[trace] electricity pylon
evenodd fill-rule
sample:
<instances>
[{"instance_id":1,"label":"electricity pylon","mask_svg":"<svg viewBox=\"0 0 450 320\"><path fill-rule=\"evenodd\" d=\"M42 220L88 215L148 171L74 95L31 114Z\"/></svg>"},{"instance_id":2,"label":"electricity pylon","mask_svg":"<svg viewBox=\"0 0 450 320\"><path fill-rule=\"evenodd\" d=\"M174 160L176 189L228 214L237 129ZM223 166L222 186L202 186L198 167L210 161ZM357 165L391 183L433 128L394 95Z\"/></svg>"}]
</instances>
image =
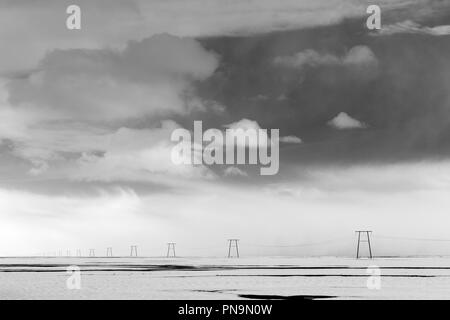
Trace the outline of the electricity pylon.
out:
<instances>
[{"instance_id":1,"label":"electricity pylon","mask_svg":"<svg viewBox=\"0 0 450 320\"><path fill-rule=\"evenodd\" d=\"M239 254L238 243L239 239L228 239L228 258L229 258L233 257L231 251L232 247L236 248L235 249L236 257L239 258Z\"/></svg>"},{"instance_id":2,"label":"electricity pylon","mask_svg":"<svg viewBox=\"0 0 450 320\"><path fill-rule=\"evenodd\" d=\"M131 249L130 254L131 258L133 255L133 252L135 257L139 256L138 255L137 250L137 245L131 245Z\"/></svg>"},{"instance_id":3,"label":"electricity pylon","mask_svg":"<svg viewBox=\"0 0 450 320\"><path fill-rule=\"evenodd\" d=\"M175 244L177 243L171 242L166 244L168 245L167 253L167 257L170 257L170 252L172 248L172 255L173 253L172 257L176 257L175 248Z\"/></svg>"},{"instance_id":4,"label":"electricity pylon","mask_svg":"<svg viewBox=\"0 0 450 320\"><path fill-rule=\"evenodd\" d=\"M368 242L369 256L371 260L373 258L372 254L370 238L370 233L371 235L372 231L366 230L359 230L354 232L358 234L358 237L356 258L357 259L359 259L360 243L363 242ZM361 233L365 233L366 235L366 239L368 240L362 240L361 237Z\"/></svg>"}]
</instances>

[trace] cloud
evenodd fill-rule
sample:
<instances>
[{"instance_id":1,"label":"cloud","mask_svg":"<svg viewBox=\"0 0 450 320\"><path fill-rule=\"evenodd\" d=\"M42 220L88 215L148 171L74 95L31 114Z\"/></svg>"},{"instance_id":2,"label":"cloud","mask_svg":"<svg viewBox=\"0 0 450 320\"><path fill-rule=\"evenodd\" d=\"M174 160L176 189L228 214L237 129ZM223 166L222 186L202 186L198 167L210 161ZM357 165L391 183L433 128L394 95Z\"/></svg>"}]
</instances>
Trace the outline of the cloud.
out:
<instances>
[{"instance_id":1,"label":"cloud","mask_svg":"<svg viewBox=\"0 0 450 320\"><path fill-rule=\"evenodd\" d=\"M142 15L148 19L143 20L151 24L154 29L164 28L183 35L196 36L241 35L250 35L275 31L288 30L335 24L346 18L365 16L367 6L372 3L368 0L357 1L347 0L280 0L275 2L271 0L232 0L225 3L219 0L198 0L193 2L186 2L182 0L172 1L142 1L139 6ZM424 0L381 0L377 3L386 10L416 4L424 4ZM177 25L183 25L183 29L168 23L177 18ZM147 18L150 14L154 21Z\"/></svg>"},{"instance_id":2,"label":"cloud","mask_svg":"<svg viewBox=\"0 0 450 320\"><path fill-rule=\"evenodd\" d=\"M82 30L73 31L65 28L66 8L73 3L69 1L49 0L45 1L1 1L0 6L0 20L2 24L0 31L0 43L5 44L0 52L0 73L34 69L37 63L46 53L55 49L81 48L85 49L116 48L123 48L129 40L140 40L158 33L168 33L179 36L196 37L240 34L244 35L334 24L346 18L364 16L370 1L336 0L280 0L275 2L271 0L233 0L225 2L220 0L197 0L193 1L177 0L168 1L154 0L131 0L126 2L119 0L77 0L82 12ZM428 2L423 0L383 0L377 2L384 10L422 4Z\"/></svg>"},{"instance_id":3,"label":"cloud","mask_svg":"<svg viewBox=\"0 0 450 320\"><path fill-rule=\"evenodd\" d=\"M170 179L176 177L180 179L189 178L210 178L214 175L206 168L202 166L175 166L171 161L171 153L173 144L170 140L170 135L175 128L179 128L178 124L170 120L163 120L160 126L150 124L143 128L133 128L118 124L118 128L78 119L52 119L53 115L44 113L40 114L34 110L11 107L7 101L7 93L4 86L0 88L0 112L6 125L0 126L0 138L2 142L3 152L28 161L31 168L27 171L31 176L46 178L57 178L65 180L88 181L148 181L164 183L170 183Z\"/></svg>"},{"instance_id":4,"label":"cloud","mask_svg":"<svg viewBox=\"0 0 450 320\"><path fill-rule=\"evenodd\" d=\"M115 239L114 247L124 243L162 243L168 234L182 235L185 246L203 239L192 239L193 232L220 242L228 234L248 234L247 226L257 224L251 237L264 243L272 230L284 230L273 234L273 242L298 243L299 225L304 238L321 238L316 232L335 233L337 228L345 234L356 225L374 224L378 233L399 226L407 219L422 232L425 223L432 234L445 221L449 186L442 172L449 171L445 166L419 172L420 165L403 171L404 163L394 167L353 168L355 161L394 160L416 157L418 147L423 157L434 157L447 149L448 108L448 48L442 43L425 43L406 37L392 44L378 38L370 47L360 46L363 24L347 24L318 29L308 27L333 24L346 17L365 15L366 1L341 0L221 1L217 0L131 1L79 1L83 11L83 30L72 33L64 29L65 1L3 1L0 5L0 41L5 44L0 53L0 73L10 71L8 90L0 90L0 125L2 182L9 190L0 189L1 243L16 243L14 254L38 247L91 245L105 247L105 242ZM190 123L190 111L208 109L224 112L228 111L213 120L215 125L241 119L222 128L279 128L294 135L279 138L284 143L300 143L303 135L313 142L306 148L291 148L281 155L283 159L281 195L262 186L267 180L250 181L243 187L215 182L211 171L201 166L173 166L170 160L170 131L181 123ZM71 183L83 186L140 185L150 186L151 182L170 183L183 192L160 192L142 198L132 191L101 197L78 197L71 194ZM324 119L358 105L358 116L381 130L367 130L362 134L336 138L330 130L323 130ZM56 177L63 195L44 196L12 190L16 185L4 181L18 173L27 172L37 178ZM300 68L331 66L332 72L311 72L312 78L299 78L296 66L288 70L266 65L276 54ZM376 66L379 59L382 79L374 85L355 81L346 74L351 70ZM277 97L283 91L288 99L276 110L245 108L249 97ZM235 37L197 40L166 35L148 36L166 31L177 36L244 35L305 27L309 29L257 37ZM196 93L196 85L217 71L219 60L214 47L227 63L220 69L230 86L215 78L206 88L209 103ZM361 122L342 112L329 123L337 129L367 127ZM292 166L304 167L311 162L318 170L309 173L310 185L308 180L295 177L297 185L283 184L293 175ZM401 4L409 8L411 4L428 1L390 1L381 2L382 9ZM417 26L433 35L446 34L446 26L429 28ZM232 166L219 173L231 177L247 172ZM350 165L349 171L334 167L327 171L324 163L331 166L343 162ZM438 204L431 220L426 207L428 203ZM381 185L379 176L384 174L391 179ZM33 189L32 184L23 183L20 188ZM317 42L317 33L329 35ZM285 220L273 213L283 212ZM343 42L349 50L342 51Z\"/></svg>"},{"instance_id":5,"label":"cloud","mask_svg":"<svg viewBox=\"0 0 450 320\"><path fill-rule=\"evenodd\" d=\"M378 165L370 164L364 164L340 167L338 166L310 167L306 169L308 178L303 180L304 183L297 190L299 191L308 189L319 190L326 192L339 192L352 194L354 192L370 194L384 194L387 196L397 193L403 193L407 194L413 192L430 191L428 192L439 191L445 192L450 189L450 181L446 176L442 176L439 172L446 172L450 167L450 163L448 160L434 161L414 161L407 163L395 163ZM297 174L304 175L305 167L298 167Z\"/></svg>"},{"instance_id":6,"label":"cloud","mask_svg":"<svg viewBox=\"0 0 450 320\"><path fill-rule=\"evenodd\" d=\"M203 80L212 74L218 65L218 59L215 54L207 51L195 40L167 35L157 35L138 42L130 42L123 51L106 50L83 50L77 49L52 51L42 60L38 69L25 78L14 79L9 84L9 99L12 105L22 108L35 109L48 114L50 118L106 121L123 120L155 115L180 114L188 112L192 109L200 109L204 106L197 100L190 86L191 81Z\"/></svg>"},{"instance_id":7,"label":"cloud","mask_svg":"<svg viewBox=\"0 0 450 320\"><path fill-rule=\"evenodd\" d=\"M325 53L320 53L314 50L310 49L302 51L290 56L279 56L274 59L274 64L289 68L302 69L307 66L314 67L325 65L336 65L352 67L369 67L376 66L378 62L377 58L369 47L365 46L355 46L348 51L344 56L337 56L333 54Z\"/></svg>"},{"instance_id":8,"label":"cloud","mask_svg":"<svg viewBox=\"0 0 450 320\"><path fill-rule=\"evenodd\" d=\"M432 27L421 26L421 25L415 22L410 20L405 21L394 24L384 26L377 32L371 33L371 35L380 36L386 35L401 34L421 34L435 36L443 36L450 35L450 25L444 25Z\"/></svg>"},{"instance_id":9,"label":"cloud","mask_svg":"<svg viewBox=\"0 0 450 320\"><path fill-rule=\"evenodd\" d=\"M224 171L224 176L247 176L247 173L236 167L230 166L232 167L227 167Z\"/></svg>"},{"instance_id":10,"label":"cloud","mask_svg":"<svg viewBox=\"0 0 450 320\"><path fill-rule=\"evenodd\" d=\"M296 144L302 143L302 140L296 136L284 136L284 137L279 138L280 142Z\"/></svg>"},{"instance_id":11,"label":"cloud","mask_svg":"<svg viewBox=\"0 0 450 320\"><path fill-rule=\"evenodd\" d=\"M266 147L265 142L269 142L267 132L262 132L258 133L261 128L257 121L252 120L244 118L240 120L229 124L223 125L227 130L231 130L239 133L239 130L243 130L245 132L248 130L252 131L256 131L256 135L257 141L251 140L247 142L247 138L245 141L237 140L237 144L238 146L254 148L262 147ZM267 138L264 140L260 140L258 135L262 135ZM227 141L224 139L224 143Z\"/></svg>"},{"instance_id":12,"label":"cloud","mask_svg":"<svg viewBox=\"0 0 450 320\"><path fill-rule=\"evenodd\" d=\"M257 130L261 129L260 125L256 122L258 121L250 120L245 118L238 121L228 124L227 124L223 126L228 129L235 130L239 129L246 130L250 129Z\"/></svg>"},{"instance_id":13,"label":"cloud","mask_svg":"<svg viewBox=\"0 0 450 320\"><path fill-rule=\"evenodd\" d=\"M32 166L28 173L36 176L55 172L64 177L110 181L117 179L149 180L152 174L164 173L186 177L207 175L202 168L173 167L165 162L170 150L170 121L164 122L162 129L153 128L155 120L166 119L173 115L186 115L193 111L210 110L223 113L224 107L215 101L204 101L195 94L192 84L205 79L213 73L218 65L218 55L206 50L195 39L175 37L165 34L155 36L139 41L131 41L123 50L101 49L84 50L80 49L57 50L47 54L37 69L25 77L2 80L0 90L0 113L7 124L0 127L0 140L7 141L9 151L15 156L29 161ZM123 144L135 146L127 155L119 149L118 139L123 139ZM140 128L133 129L133 121L142 121ZM136 145L137 139L143 143Z\"/></svg>"},{"instance_id":14,"label":"cloud","mask_svg":"<svg viewBox=\"0 0 450 320\"><path fill-rule=\"evenodd\" d=\"M29 173L34 176L37 176L48 170L49 166L47 162L42 160L33 160L32 158L31 162L33 163L34 167L29 170Z\"/></svg>"},{"instance_id":15,"label":"cloud","mask_svg":"<svg viewBox=\"0 0 450 320\"><path fill-rule=\"evenodd\" d=\"M372 38L369 31L361 33L362 25L358 22L333 27L280 33L263 37L233 38L227 40L227 50L219 51L223 61L229 65L238 64L240 68L228 68L226 77L213 86L227 105L227 112L233 115L234 119L249 118L256 121L264 127L280 128L281 133L295 135L311 143L310 137L322 142L295 149L289 157L289 161L330 163L338 160L350 164L375 160L384 162L433 157L449 157L449 140L444 138L449 134L449 101L450 49L446 37L428 37L428 41L422 41L424 36L399 35L395 37ZM338 65L330 65L300 69L279 67L272 62L277 57L290 57L309 48L323 54L332 54L341 59L354 47L361 44L367 45L376 56L378 67L368 77L368 68L343 67ZM377 130L360 130L359 134L342 136L333 134L325 123L343 111ZM259 93L272 97L270 105L248 104L248 98ZM435 17L423 21L424 26L432 23L449 24L445 17ZM258 58L251 59L255 51L245 49L258 39ZM330 35L317 43L317 35L325 32ZM358 61L358 55L353 52L346 61ZM284 93L288 100L279 102L274 98ZM284 150L281 156L283 160L287 158ZM208 48L220 48L219 43ZM239 56L235 55L236 50L243 53ZM363 55L365 50L355 50ZM384 20L386 24L390 20L385 16Z\"/></svg>"},{"instance_id":16,"label":"cloud","mask_svg":"<svg viewBox=\"0 0 450 320\"><path fill-rule=\"evenodd\" d=\"M107 142L104 147L97 147L102 152L85 153L77 160L74 170L70 171L70 178L75 180L98 181L151 181L164 183L169 182L171 178L186 179L203 178L207 179L214 178L214 174L209 169L202 165L175 165L171 160L171 155L174 144L170 139L170 134L177 128L181 128L178 124L169 120L161 122L161 128L141 129L121 128L114 133L107 136Z\"/></svg>"},{"instance_id":17,"label":"cloud","mask_svg":"<svg viewBox=\"0 0 450 320\"><path fill-rule=\"evenodd\" d=\"M138 129L122 128L113 134L107 136L107 143L103 146L98 146L98 150L101 150L101 154L97 153L85 153L77 160L74 169L69 171L70 178L74 180L99 181L154 181L163 183L171 177L182 178L213 178L214 176L205 166L199 165L195 166L191 165L175 165L171 160L171 153L174 145L170 140L170 136L173 131L181 126L172 121L163 121L160 128L146 129Z\"/></svg>"},{"instance_id":18,"label":"cloud","mask_svg":"<svg viewBox=\"0 0 450 320\"><path fill-rule=\"evenodd\" d=\"M379 63L375 55L372 51L368 46L359 45L350 49L345 56L344 55L341 59L343 65L352 66L375 66Z\"/></svg>"},{"instance_id":19,"label":"cloud","mask_svg":"<svg viewBox=\"0 0 450 320\"><path fill-rule=\"evenodd\" d=\"M352 129L358 129L365 128L368 126L367 125L360 121L351 117L346 113L344 112L340 112L339 114L328 122L328 126L329 125L334 128L339 130Z\"/></svg>"},{"instance_id":20,"label":"cloud","mask_svg":"<svg viewBox=\"0 0 450 320\"><path fill-rule=\"evenodd\" d=\"M30 119L29 115L25 112L21 112L9 105L8 100L9 96L8 91L5 86L7 82L5 79L0 78L0 118L2 122L0 126L0 141L4 139L9 139L24 138L26 129L28 123Z\"/></svg>"},{"instance_id":21,"label":"cloud","mask_svg":"<svg viewBox=\"0 0 450 320\"><path fill-rule=\"evenodd\" d=\"M340 64L340 59L334 55L328 54L321 54L311 49L304 50L306 51L299 52L292 56L283 56L274 58L274 63L282 66L300 69L306 66L313 66L331 64Z\"/></svg>"},{"instance_id":22,"label":"cloud","mask_svg":"<svg viewBox=\"0 0 450 320\"><path fill-rule=\"evenodd\" d=\"M261 128L257 121L251 120L244 118L240 120L223 126L227 128L227 129L236 130L241 129L245 131L246 130L259 130L264 128ZM296 136L285 136L279 138L280 143L281 142L288 143L301 143L302 141L301 139ZM258 140L258 145L249 145L251 147L256 147L259 145L261 147L265 147L266 145ZM267 128L266 137L265 141L270 141L268 136L267 133L270 132L271 128ZM259 134L263 134L262 132ZM277 128L272 128L275 129Z\"/></svg>"},{"instance_id":23,"label":"cloud","mask_svg":"<svg viewBox=\"0 0 450 320\"><path fill-rule=\"evenodd\" d=\"M157 255L168 234L177 234L177 242L183 243L187 255L199 254L197 249L207 238L213 245L201 254L208 255L221 255L223 240L231 234L243 234L254 243L263 245L270 244L277 246L321 241L329 239L330 234L345 241L334 246L304 247L304 254L319 254L350 255L354 250L353 233L355 226L369 226L379 234L389 235L396 232L408 221L408 227L404 231L403 236L430 238L444 237L448 233L447 224L441 223L448 218L449 196L449 181L441 174L450 170L448 162L437 165L425 162L412 165L399 164L391 167L379 166L346 169L338 168L318 168L314 174L320 174L321 186L305 187L305 179L298 179L294 182L268 187L243 185L230 188L228 184L205 184L196 190L188 189L183 193L155 193L141 195L126 188L95 193L88 196L44 195L21 191L0 189L0 241L16 245L1 247L1 255L28 254L33 252L52 251L62 248L82 248L114 246L118 254L129 249L128 243L141 243L142 255ZM381 243L377 246L380 254L404 252L412 253L418 248L423 253L437 248L425 248L421 245ZM247 254L252 255L276 253L263 248L249 248ZM286 254L299 255L297 249Z\"/></svg>"}]
</instances>

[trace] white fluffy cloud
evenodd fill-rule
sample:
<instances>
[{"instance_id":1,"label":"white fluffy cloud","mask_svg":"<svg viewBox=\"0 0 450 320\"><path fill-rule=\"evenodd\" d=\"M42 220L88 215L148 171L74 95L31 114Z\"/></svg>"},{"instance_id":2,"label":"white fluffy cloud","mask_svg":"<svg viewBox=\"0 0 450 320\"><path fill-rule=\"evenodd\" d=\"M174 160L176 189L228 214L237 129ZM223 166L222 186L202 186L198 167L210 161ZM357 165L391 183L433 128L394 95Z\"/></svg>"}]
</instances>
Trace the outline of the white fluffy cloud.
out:
<instances>
[{"instance_id":1,"label":"white fluffy cloud","mask_svg":"<svg viewBox=\"0 0 450 320\"><path fill-rule=\"evenodd\" d=\"M274 58L274 63L281 66L292 68L301 69L307 66L314 67L324 65L338 65L350 67L373 67L377 65L378 61L375 55L369 47L365 46L355 46L342 56L326 53L320 53L314 50L310 49L302 51L290 56L282 56Z\"/></svg>"},{"instance_id":2,"label":"white fluffy cloud","mask_svg":"<svg viewBox=\"0 0 450 320\"><path fill-rule=\"evenodd\" d=\"M215 54L207 51L195 40L167 35L157 35L139 42L130 42L123 51L101 50L81 50L77 49L51 52L41 62L38 69L28 77L12 80L9 86L10 103L23 108L36 108L41 112L47 112L50 118L106 121L111 120L123 120L158 114L163 115L186 112L193 108L203 108L202 104L195 100L195 96L190 90L190 81L204 79L211 75L218 65L218 59Z\"/></svg>"},{"instance_id":3,"label":"white fluffy cloud","mask_svg":"<svg viewBox=\"0 0 450 320\"><path fill-rule=\"evenodd\" d=\"M169 183L172 178L204 178L208 179L215 176L205 166L176 165L171 162L171 155L173 144L170 140L170 135L179 125L171 120L162 121L160 127L137 129L122 127L114 131L103 131L96 128L81 125L77 127L71 126L65 128L61 126L51 127L47 126L41 129L27 129L28 137L14 141L13 153L18 157L28 160L32 166L28 173L35 176L44 174L48 170L49 175L65 179L81 181L147 181Z\"/></svg>"},{"instance_id":4,"label":"white fluffy cloud","mask_svg":"<svg viewBox=\"0 0 450 320\"><path fill-rule=\"evenodd\" d=\"M53 163L58 165L58 173L64 176L68 174L73 178L97 180L148 180L153 175L165 173L187 177L208 175L203 168L173 167L170 162L170 131L176 124L169 121L163 122L162 128L156 128L152 125L133 130L129 124L131 120L147 120L146 123L153 123L152 119L166 119L175 114L186 114L194 110L202 110L212 107L196 96L191 87L191 82L205 79L212 74L218 65L218 58L214 53L206 51L196 40L166 35L157 35L137 42L130 42L123 50L98 49L88 50L76 49L52 51L40 63L39 67L28 76L5 80L0 83L0 114L5 122L0 128L0 140L7 140L13 154L30 162L30 174L39 175L52 170ZM132 150L120 150L126 146L133 146ZM213 112L218 107L212 106Z\"/></svg>"},{"instance_id":5,"label":"white fluffy cloud","mask_svg":"<svg viewBox=\"0 0 450 320\"><path fill-rule=\"evenodd\" d=\"M340 112L339 114L328 122L329 123L327 124L336 129L342 130L349 129L357 129L366 128L367 126L366 124L358 120L351 117L346 113L344 112Z\"/></svg>"},{"instance_id":6,"label":"white fluffy cloud","mask_svg":"<svg viewBox=\"0 0 450 320\"><path fill-rule=\"evenodd\" d=\"M223 126L228 129L235 130L239 129L246 130L250 129L257 130L261 129L260 125L256 122L258 121L250 120L245 118L238 121L225 125Z\"/></svg>"},{"instance_id":7,"label":"white fluffy cloud","mask_svg":"<svg viewBox=\"0 0 450 320\"><path fill-rule=\"evenodd\" d=\"M211 178L215 176L204 166L176 165L171 161L171 155L173 144L170 140L170 136L173 131L179 127L174 121L163 121L161 128L147 129L136 129L122 128L113 134L107 136L105 145L97 147L104 153L84 153L81 158L77 160L77 164L74 169L70 173L70 178L76 180L99 181L144 181L167 182L171 177L184 178Z\"/></svg>"},{"instance_id":8,"label":"white fluffy cloud","mask_svg":"<svg viewBox=\"0 0 450 320\"><path fill-rule=\"evenodd\" d=\"M271 133L271 129L276 129L278 128L261 128L257 121L251 120L244 118L240 120L223 126L228 129L235 130L241 129L245 131L246 130L254 130L267 129L266 133ZM302 141L299 137L293 136L285 136L283 137L279 137L279 141L281 142L288 143L301 143ZM257 145L248 145L251 147L255 147L259 146L263 147L267 146L259 141ZM270 141L270 137L266 134L266 138L265 141Z\"/></svg>"}]
</instances>

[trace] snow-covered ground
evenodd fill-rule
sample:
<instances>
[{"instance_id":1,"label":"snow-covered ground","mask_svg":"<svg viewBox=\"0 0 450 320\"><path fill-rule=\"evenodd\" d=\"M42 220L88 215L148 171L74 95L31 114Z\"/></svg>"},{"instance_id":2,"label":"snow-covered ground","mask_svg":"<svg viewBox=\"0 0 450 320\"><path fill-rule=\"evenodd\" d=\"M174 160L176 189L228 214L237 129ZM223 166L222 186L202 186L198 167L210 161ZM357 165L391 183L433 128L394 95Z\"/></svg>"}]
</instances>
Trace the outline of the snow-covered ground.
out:
<instances>
[{"instance_id":1,"label":"snow-covered ground","mask_svg":"<svg viewBox=\"0 0 450 320\"><path fill-rule=\"evenodd\" d=\"M295 258L277 257L228 259L220 258L132 258L128 257L112 258L102 258L0 258L0 299L232 299L273 295L286 297L299 296L327 296L339 299L450 299L450 257L416 258L391 258L361 259L334 257ZM75 265L81 268L81 290L68 290L66 282L70 276L66 271L66 267ZM381 271L381 286L379 290L367 288L367 267L377 265Z\"/></svg>"}]
</instances>

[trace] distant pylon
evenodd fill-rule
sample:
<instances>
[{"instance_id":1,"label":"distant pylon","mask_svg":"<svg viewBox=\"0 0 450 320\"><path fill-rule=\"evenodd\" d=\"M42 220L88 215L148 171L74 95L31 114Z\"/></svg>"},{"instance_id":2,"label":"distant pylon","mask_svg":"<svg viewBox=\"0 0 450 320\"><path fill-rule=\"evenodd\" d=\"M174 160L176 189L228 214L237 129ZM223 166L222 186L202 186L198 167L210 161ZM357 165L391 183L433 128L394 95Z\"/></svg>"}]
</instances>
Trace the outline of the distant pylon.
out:
<instances>
[{"instance_id":1,"label":"distant pylon","mask_svg":"<svg viewBox=\"0 0 450 320\"><path fill-rule=\"evenodd\" d=\"M358 234L358 237L356 258L357 259L359 259L360 243L363 242L368 242L369 256L371 260L373 258L372 254L370 238L370 233L371 235L372 231L366 230L358 230L354 232ZM366 239L368 240L362 240L361 237L361 233L365 233L366 235Z\"/></svg>"},{"instance_id":2,"label":"distant pylon","mask_svg":"<svg viewBox=\"0 0 450 320\"><path fill-rule=\"evenodd\" d=\"M170 243L167 243L168 247L167 252L167 257L170 257L170 252L172 248L173 257L176 257L175 246L176 243L172 242L168 242Z\"/></svg>"},{"instance_id":3,"label":"distant pylon","mask_svg":"<svg viewBox=\"0 0 450 320\"><path fill-rule=\"evenodd\" d=\"M112 247L108 247L107 249L106 256L108 257L112 257L113 255L112 251Z\"/></svg>"},{"instance_id":4,"label":"distant pylon","mask_svg":"<svg viewBox=\"0 0 450 320\"><path fill-rule=\"evenodd\" d=\"M71 255L71 251L68 249L67 248L66 255L68 257L72 256Z\"/></svg>"},{"instance_id":5,"label":"distant pylon","mask_svg":"<svg viewBox=\"0 0 450 320\"><path fill-rule=\"evenodd\" d=\"M59 250L58 252L58 256L62 256L62 250Z\"/></svg>"},{"instance_id":6,"label":"distant pylon","mask_svg":"<svg viewBox=\"0 0 450 320\"><path fill-rule=\"evenodd\" d=\"M231 252L231 248L234 247L235 249L236 257L239 258L239 254L238 243L239 239L228 239L228 258L234 257L233 256Z\"/></svg>"},{"instance_id":7,"label":"distant pylon","mask_svg":"<svg viewBox=\"0 0 450 320\"><path fill-rule=\"evenodd\" d=\"M81 251L81 249L77 249L76 251L76 255L77 257L81 257L82 256Z\"/></svg>"},{"instance_id":8,"label":"distant pylon","mask_svg":"<svg viewBox=\"0 0 450 320\"><path fill-rule=\"evenodd\" d=\"M137 245L131 245L131 249L130 254L131 258L133 255L133 252L135 257L139 256L138 255L137 250Z\"/></svg>"},{"instance_id":9,"label":"distant pylon","mask_svg":"<svg viewBox=\"0 0 450 320\"><path fill-rule=\"evenodd\" d=\"M89 257L95 257L95 249L89 249Z\"/></svg>"}]
</instances>

